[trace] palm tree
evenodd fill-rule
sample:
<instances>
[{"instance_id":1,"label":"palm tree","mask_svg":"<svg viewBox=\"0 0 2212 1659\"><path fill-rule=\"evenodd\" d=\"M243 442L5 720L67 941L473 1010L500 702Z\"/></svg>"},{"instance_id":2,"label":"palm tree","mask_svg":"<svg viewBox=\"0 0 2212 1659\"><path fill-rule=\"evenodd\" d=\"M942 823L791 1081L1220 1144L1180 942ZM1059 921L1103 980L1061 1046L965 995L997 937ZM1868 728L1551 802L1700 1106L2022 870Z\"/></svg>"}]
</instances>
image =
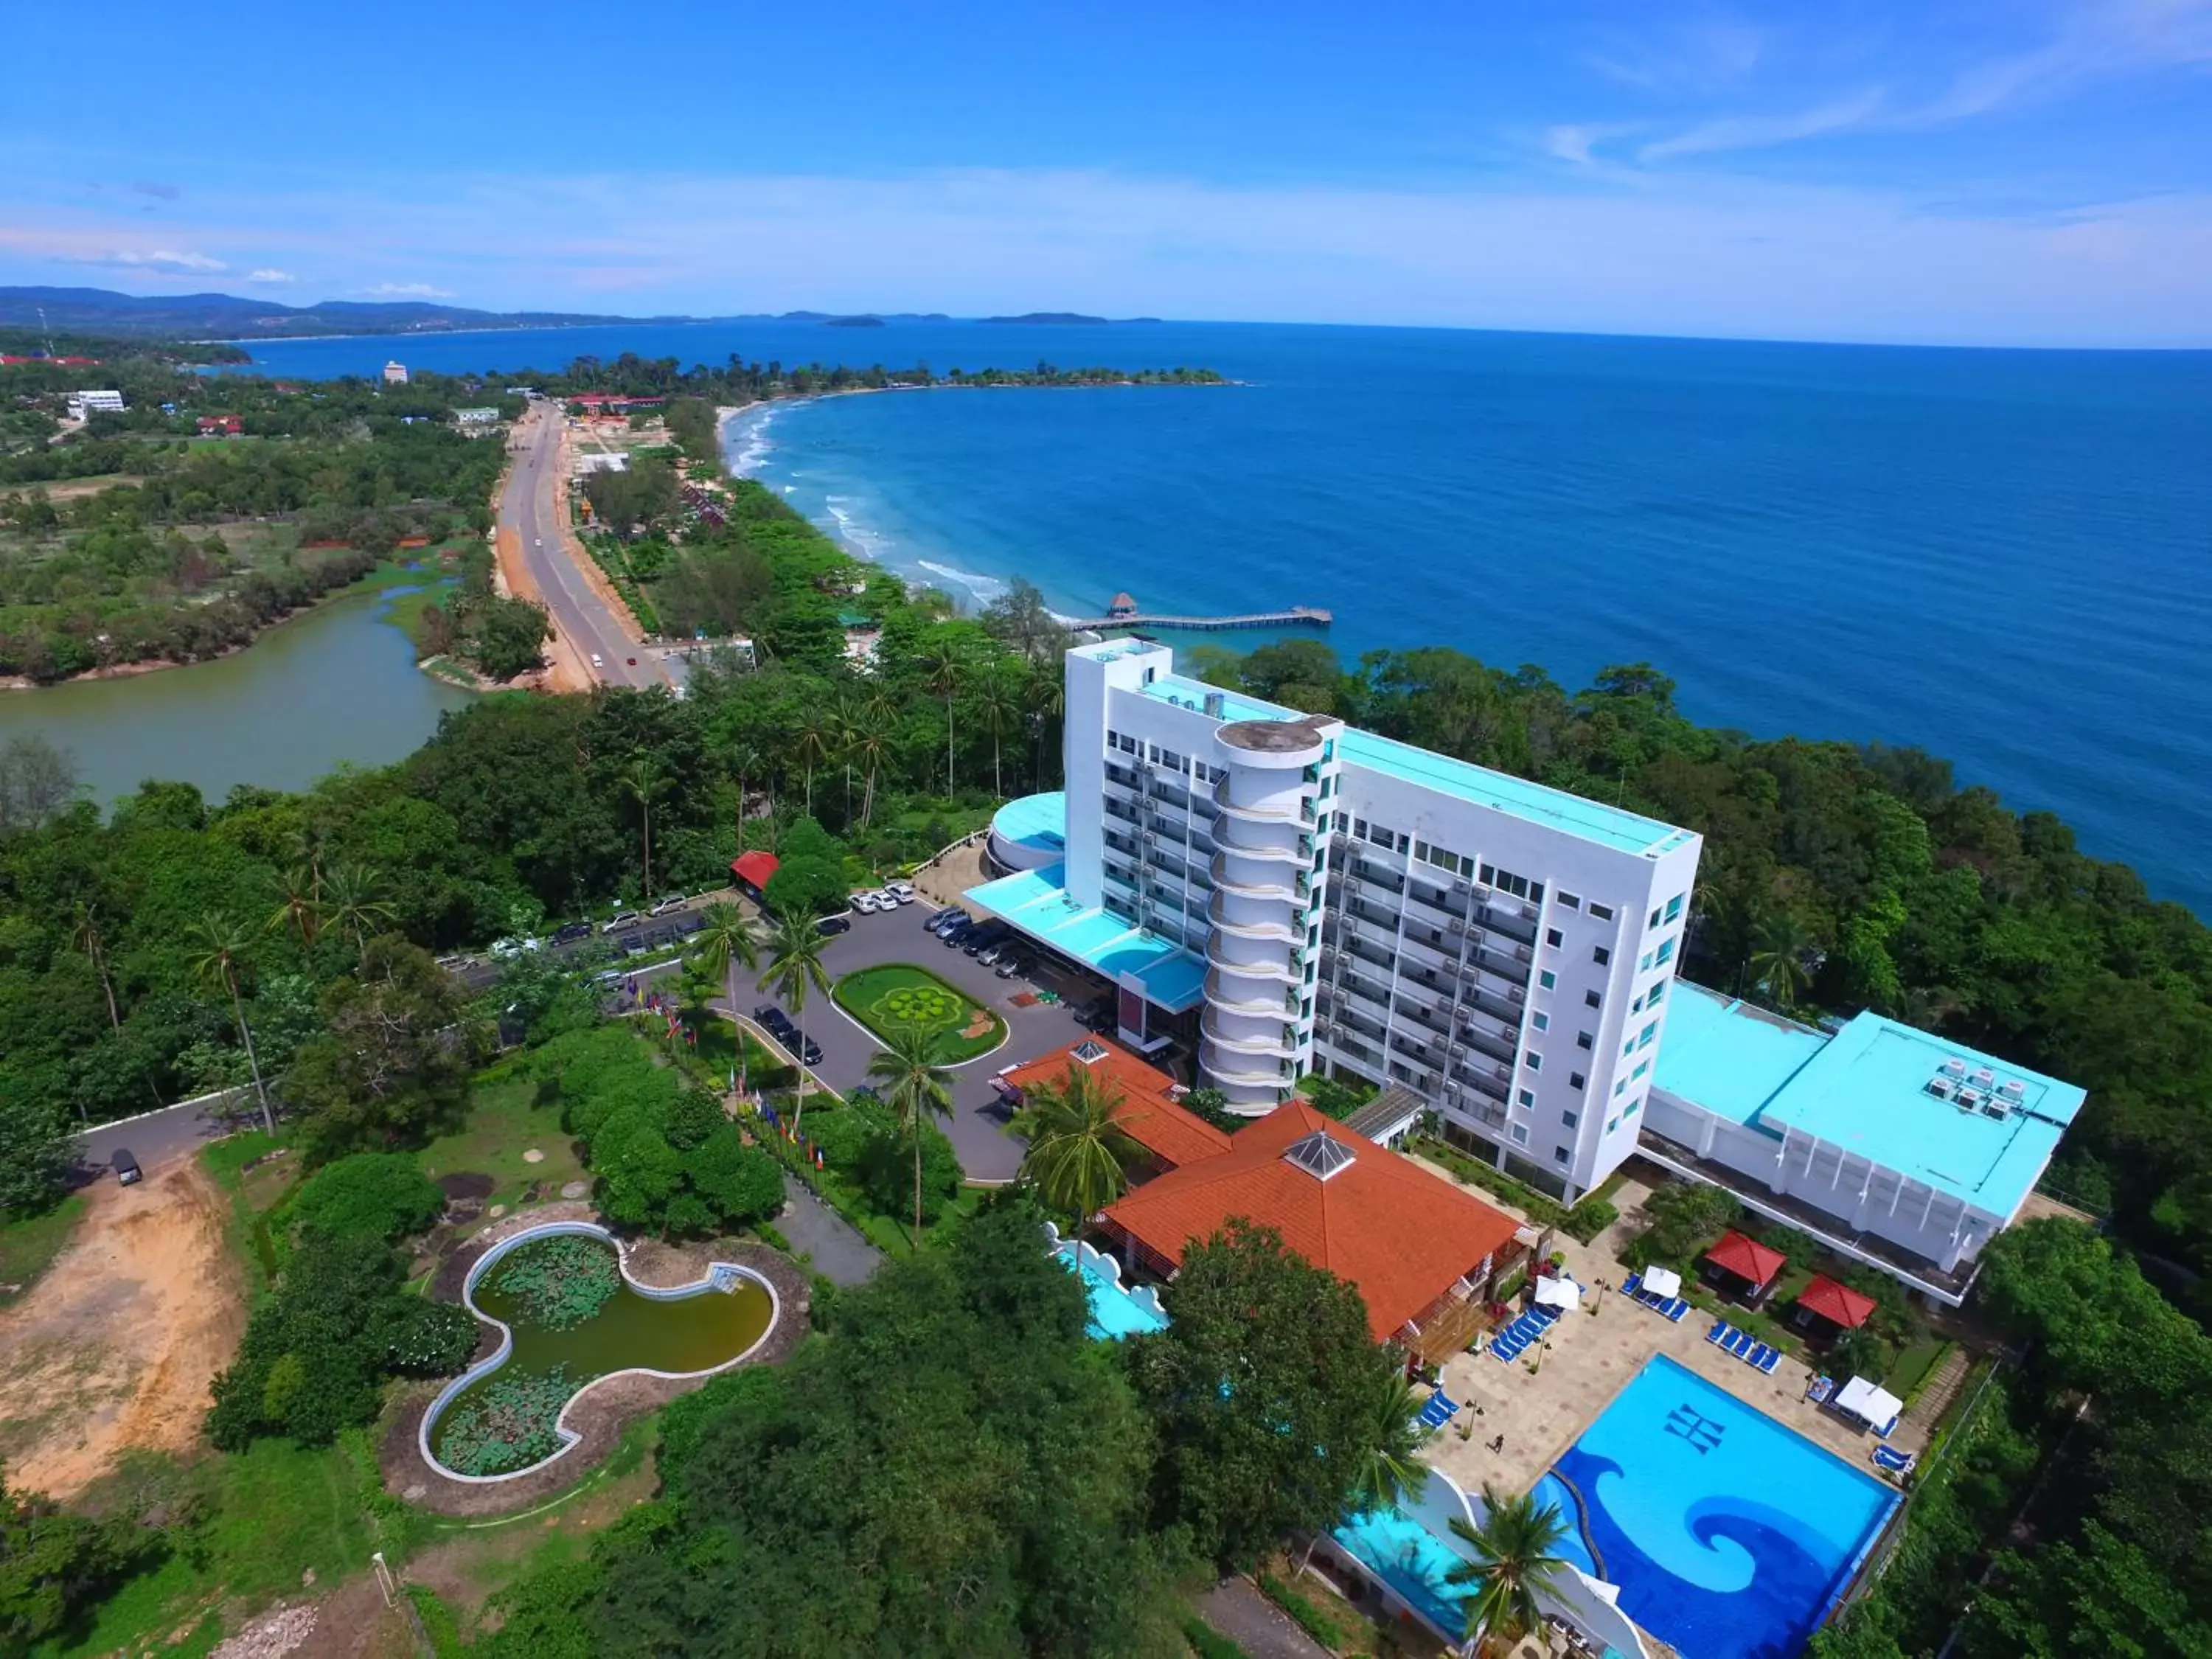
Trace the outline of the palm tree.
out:
<instances>
[{"instance_id":1,"label":"palm tree","mask_svg":"<svg viewBox=\"0 0 2212 1659\"><path fill-rule=\"evenodd\" d=\"M796 748L805 769L805 814L811 817L811 786L816 765L826 763L831 751L833 727L828 710L811 705L801 717L795 736Z\"/></svg>"},{"instance_id":2,"label":"palm tree","mask_svg":"<svg viewBox=\"0 0 2212 1659\"><path fill-rule=\"evenodd\" d=\"M767 943L769 965L761 981L763 987L789 1006L794 1021L802 1013L810 991L829 992L830 980L820 957L827 939L817 929L812 919L784 912L777 916L775 929ZM799 1103L793 1126L794 1135L801 1124L809 1077L802 1055L799 1056Z\"/></svg>"},{"instance_id":3,"label":"palm tree","mask_svg":"<svg viewBox=\"0 0 2212 1659\"><path fill-rule=\"evenodd\" d=\"M1804 958L1811 941L1796 918L1785 911L1777 911L1764 920L1757 930L1748 964L1756 988L1784 1009L1793 1005L1809 981Z\"/></svg>"},{"instance_id":4,"label":"palm tree","mask_svg":"<svg viewBox=\"0 0 2212 1659\"><path fill-rule=\"evenodd\" d=\"M737 793L736 831L736 848L740 854L744 850L747 813L748 778L765 773L766 763L758 748L748 744L740 744L733 750L732 759ZM769 816L773 821L773 799L769 802Z\"/></svg>"},{"instance_id":5,"label":"palm tree","mask_svg":"<svg viewBox=\"0 0 2212 1659\"><path fill-rule=\"evenodd\" d=\"M104 992L112 1029L120 1030L119 1012L107 959L106 944L98 910L93 904L80 899L75 908L70 941L73 947L83 952L94 969Z\"/></svg>"},{"instance_id":6,"label":"palm tree","mask_svg":"<svg viewBox=\"0 0 2212 1659\"><path fill-rule=\"evenodd\" d=\"M994 795L1004 796L1001 775L1001 744L1003 737L1018 723L1023 711L1023 674L1012 662L1003 659L994 662L983 674L977 689L977 711L993 741Z\"/></svg>"},{"instance_id":7,"label":"palm tree","mask_svg":"<svg viewBox=\"0 0 2212 1659\"><path fill-rule=\"evenodd\" d=\"M1425 1469L1414 1453L1421 1435L1417 1419L1422 1405L1408 1376L1402 1353L1394 1347L1389 1351L1390 1362L1374 1379L1361 1437L1352 1450L1355 1472L1342 1513L1346 1518L1392 1508L1406 1495L1419 1491L1425 1480ZM1310 1562L1322 1534L1317 1528L1301 1564L1301 1572Z\"/></svg>"},{"instance_id":8,"label":"palm tree","mask_svg":"<svg viewBox=\"0 0 2212 1659\"><path fill-rule=\"evenodd\" d=\"M1040 786L1047 781L1043 761L1044 738L1053 722L1060 718L1064 708L1064 677L1057 669L1034 673L1028 687L1027 714L1032 726L1033 771Z\"/></svg>"},{"instance_id":9,"label":"palm tree","mask_svg":"<svg viewBox=\"0 0 2212 1659\"><path fill-rule=\"evenodd\" d=\"M868 1074L880 1085L878 1094L896 1113L900 1129L911 1136L914 1163L914 1241L920 1249L922 1227L922 1154L924 1126L928 1117L949 1118L951 1109L952 1074L938 1064L938 1033L924 1027L894 1027L885 1040L885 1048L871 1060Z\"/></svg>"},{"instance_id":10,"label":"palm tree","mask_svg":"<svg viewBox=\"0 0 2212 1659\"><path fill-rule=\"evenodd\" d=\"M750 970L757 967L759 957L757 944L750 921L736 906L724 902L710 905L701 914L702 926L692 939L698 959L715 977L725 980L732 1018L735 1018L738 1005L735 981L736 969L741 964Z\"/></svg>"},{"instance_id":11,"label":"palm tree","mask_svg":"<svg viewBox=\"0 0 2212 1659\"><path fill-rule=\"evenodd\" d=\"M230 920L210 911L201 920L191 967L193 976L203 983L226 990L233 1005L234 1018L248 1060L266 1132L274 1134L273 1114L242 1007L239 969L251 940L247 931Z\"/></svg>"},{"instance_id":12,"label":"palm tree","mask_svg":"<svg viewBox=\"0 0 2212 1659\"><path fill-rule=\"evenodd\" d=\"M1127 1170L1141 1154L1140 1148L1120 1127L1115 1116L1124 1100L1121 1090L1072 1058L1060 1081L1031 1085L1015 1127L1029 1141L1020 1170L1051 1208L1072 1216L1076 1233L1127 1188Z\"/></svg>"},{"instance_id":13,"label":"palm tree","mask_svg":"<svg viewBox=\"0 0 2212 1659\"><path fill-rule=\"evenodd\" d=\"M621 775L619 781L629 797L638 805L641 814L643 887L641 896L643 902L649 905L654 898L650 877L651 823L651 806L663 783L658 770L648 759L640 757Z\"/></svg>"},{"instance_id":14,"label":"palm tree","mask_svg":"<svg viewBox=\"0 0 2212 1659\"><path fill-rule=\"evenodd\" d=\"M863 763L865 776L861 822L864 828L871 823L878 776L890 738L887 720L878 714L874 701L857 710L848 734L851 755Z\"/></svg>"},{"instance_id":15,"label":"palm tree","mask_svg":"<svg viewBox=\"0 0 2212 1659\"><path fill-rule=\"evenodd\" d=\"M1450 1520L1452 1532L1472 1548L1474 1558L1448 1571L1448 1583L1478 1586L1465 1604L1465 1636L1479 1656L1503 1653L1542 1623L1539 1594L1553 1590L1569 1564L1558 1552L1569 1527L1557 1506L1525 1493L1505 1497L1486 1481L1480 1491L1486 1517L1479 1528L1455 1516Z\"/></svg>"},{"instance_id":16,"label":"palm tree","mask_svg":"<svg viewBox=\"0 0 2212 1659\"><path fill-rule=\"evenodd\" d=\"M273 878L279 901L265 923L270 932L281 932L289 927L298 933L303 949L313 945L317 931L320 902L320 874L318 869L306 864L295 864L277 873Z\"/></svg>"},{"instance_id":17,"label":"palm tree","mask_svg":"<svg viewBox=\"0 0 2212 1659\"><path fill-rule=\"evenodd\" d=\"M331 926L353 936L357 951L365 956L369 924L392 922L396 914L393 907L377 897L380 880L373 870L357 864L335 866L325 878L322 914Z\"/></svg>"},{"instance_id":18,"label":"palm tree","mask_svg":"<svg viewBox=\"0 0 2212 1659\"><path fill-rule=\"evenodd\" d=\"M947 719L947 792L950 798L954 790L954 700L966 679L965 665L956 644L950 639L940 638L925 647L920 659L928 691L945 699Z\"/></svg>"}]
</instances>

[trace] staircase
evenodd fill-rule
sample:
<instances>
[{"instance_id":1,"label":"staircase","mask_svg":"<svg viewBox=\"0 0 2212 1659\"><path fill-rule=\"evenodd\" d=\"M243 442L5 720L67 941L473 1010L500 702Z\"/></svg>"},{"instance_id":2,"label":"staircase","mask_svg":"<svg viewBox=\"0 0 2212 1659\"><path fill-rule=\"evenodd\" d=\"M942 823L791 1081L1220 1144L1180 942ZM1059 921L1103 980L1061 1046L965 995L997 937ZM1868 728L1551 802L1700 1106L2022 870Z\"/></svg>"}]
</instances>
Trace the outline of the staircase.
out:
<instances>
[{"instance_id":1,"label":"staircase","mask_svg":"<svg viewBox=\"0 0 2212 1659\"><path fill-rule=\"evenodd\" d=\"M1909 1409L1911 1416L1924 1432L1931 1432L1955 1399L1972 1369L1972 1360L1962 1345L1954 1342Z\"/></svg>"}]
</instances>

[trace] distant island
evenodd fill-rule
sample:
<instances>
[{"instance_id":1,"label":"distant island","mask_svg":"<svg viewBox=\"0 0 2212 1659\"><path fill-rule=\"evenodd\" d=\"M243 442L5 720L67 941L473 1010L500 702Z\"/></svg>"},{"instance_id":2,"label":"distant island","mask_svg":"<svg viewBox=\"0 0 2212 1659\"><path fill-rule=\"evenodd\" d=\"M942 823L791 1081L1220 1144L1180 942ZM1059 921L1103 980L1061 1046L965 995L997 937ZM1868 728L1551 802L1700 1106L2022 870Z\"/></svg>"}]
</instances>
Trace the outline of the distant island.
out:
<instances>
[{"instance_id":1,"label":"distant island","mask_svg":"<svg viewBox=\"0 0 2212 1659\"><path fill-rule=\"evenodd\" d=\"M1016 315L992 316L979 319L982 324L1003 325L1116 325L1116 319L1079 313L1060 312L1037 312ZM1157 324L1160 319L1147 317L1118 319L1124 324Z\"/></svg>"},{"instance_id":2,"label":"distant island","mask_svg":"<svg viewBox=\"0 0 2212 1659\"><path fill-rule=\"evenodd\" d=\"M872 315L857 315L830 318L826 321L826 326L846 328L880 328L887 325L882 317Z\"/></svg>"}]
</instances>

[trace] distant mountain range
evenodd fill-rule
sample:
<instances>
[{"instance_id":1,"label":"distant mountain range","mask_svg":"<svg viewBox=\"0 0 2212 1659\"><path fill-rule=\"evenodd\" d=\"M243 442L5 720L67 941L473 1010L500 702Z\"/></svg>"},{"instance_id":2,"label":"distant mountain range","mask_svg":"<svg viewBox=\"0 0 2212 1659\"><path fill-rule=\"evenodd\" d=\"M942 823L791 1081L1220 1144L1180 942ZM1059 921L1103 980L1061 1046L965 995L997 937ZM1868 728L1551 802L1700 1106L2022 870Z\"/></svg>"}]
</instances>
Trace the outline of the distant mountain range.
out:
<instances>
[{"instance_id":1,"label":"distant mountain range","mask_svg":"<svg viewBox=\"0 0 2212 1659\"><path fill-rule=\"evenodd\" d=\"M173 340L252 339L337 334L393 335L496 329L520 329L631 323L677 324L702 321L782 321L855 328L915 322L941 323L955 320L944 313L848 314L811 311L743 314L707 319L671 314L644 317L556 312L493 312L419 301L325 301L305 307L285 306L269 300L213 293L179 295L141 296L93 288L0 286L0 325L36 329L42 322L52 331ZM1069 313L1034 313L979 319L995 325L1104 325L1109 319Z\"/></svg>"}]
</instances>

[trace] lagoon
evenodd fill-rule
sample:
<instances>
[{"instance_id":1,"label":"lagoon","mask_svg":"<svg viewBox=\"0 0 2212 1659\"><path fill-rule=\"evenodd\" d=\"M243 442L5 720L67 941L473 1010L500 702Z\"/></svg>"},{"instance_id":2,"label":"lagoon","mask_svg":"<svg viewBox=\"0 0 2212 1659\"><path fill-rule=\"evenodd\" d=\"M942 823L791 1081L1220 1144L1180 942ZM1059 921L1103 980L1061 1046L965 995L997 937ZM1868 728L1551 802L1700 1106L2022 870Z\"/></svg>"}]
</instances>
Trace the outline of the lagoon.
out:
<instances>
[{"instance_id":1,"label":"lagoon","mask_svg":"<svg viewBox=\"0 0 2212 1659\"><path fill-rule=\"evenodd\" d=\"M206 663L115 678L79 680L32 690L0 691L0 740L33 732L71 752L90 796L103 805L151 778L191 782L216 802L240 783L288 791L305 787L343 763L380 766L402 758L431 737L443 713L466 706L473 694L434 678L416 667L413 642L383 615L404 586L343 593L270 629L244 651Z\"/></svg>"}]
</instances>

